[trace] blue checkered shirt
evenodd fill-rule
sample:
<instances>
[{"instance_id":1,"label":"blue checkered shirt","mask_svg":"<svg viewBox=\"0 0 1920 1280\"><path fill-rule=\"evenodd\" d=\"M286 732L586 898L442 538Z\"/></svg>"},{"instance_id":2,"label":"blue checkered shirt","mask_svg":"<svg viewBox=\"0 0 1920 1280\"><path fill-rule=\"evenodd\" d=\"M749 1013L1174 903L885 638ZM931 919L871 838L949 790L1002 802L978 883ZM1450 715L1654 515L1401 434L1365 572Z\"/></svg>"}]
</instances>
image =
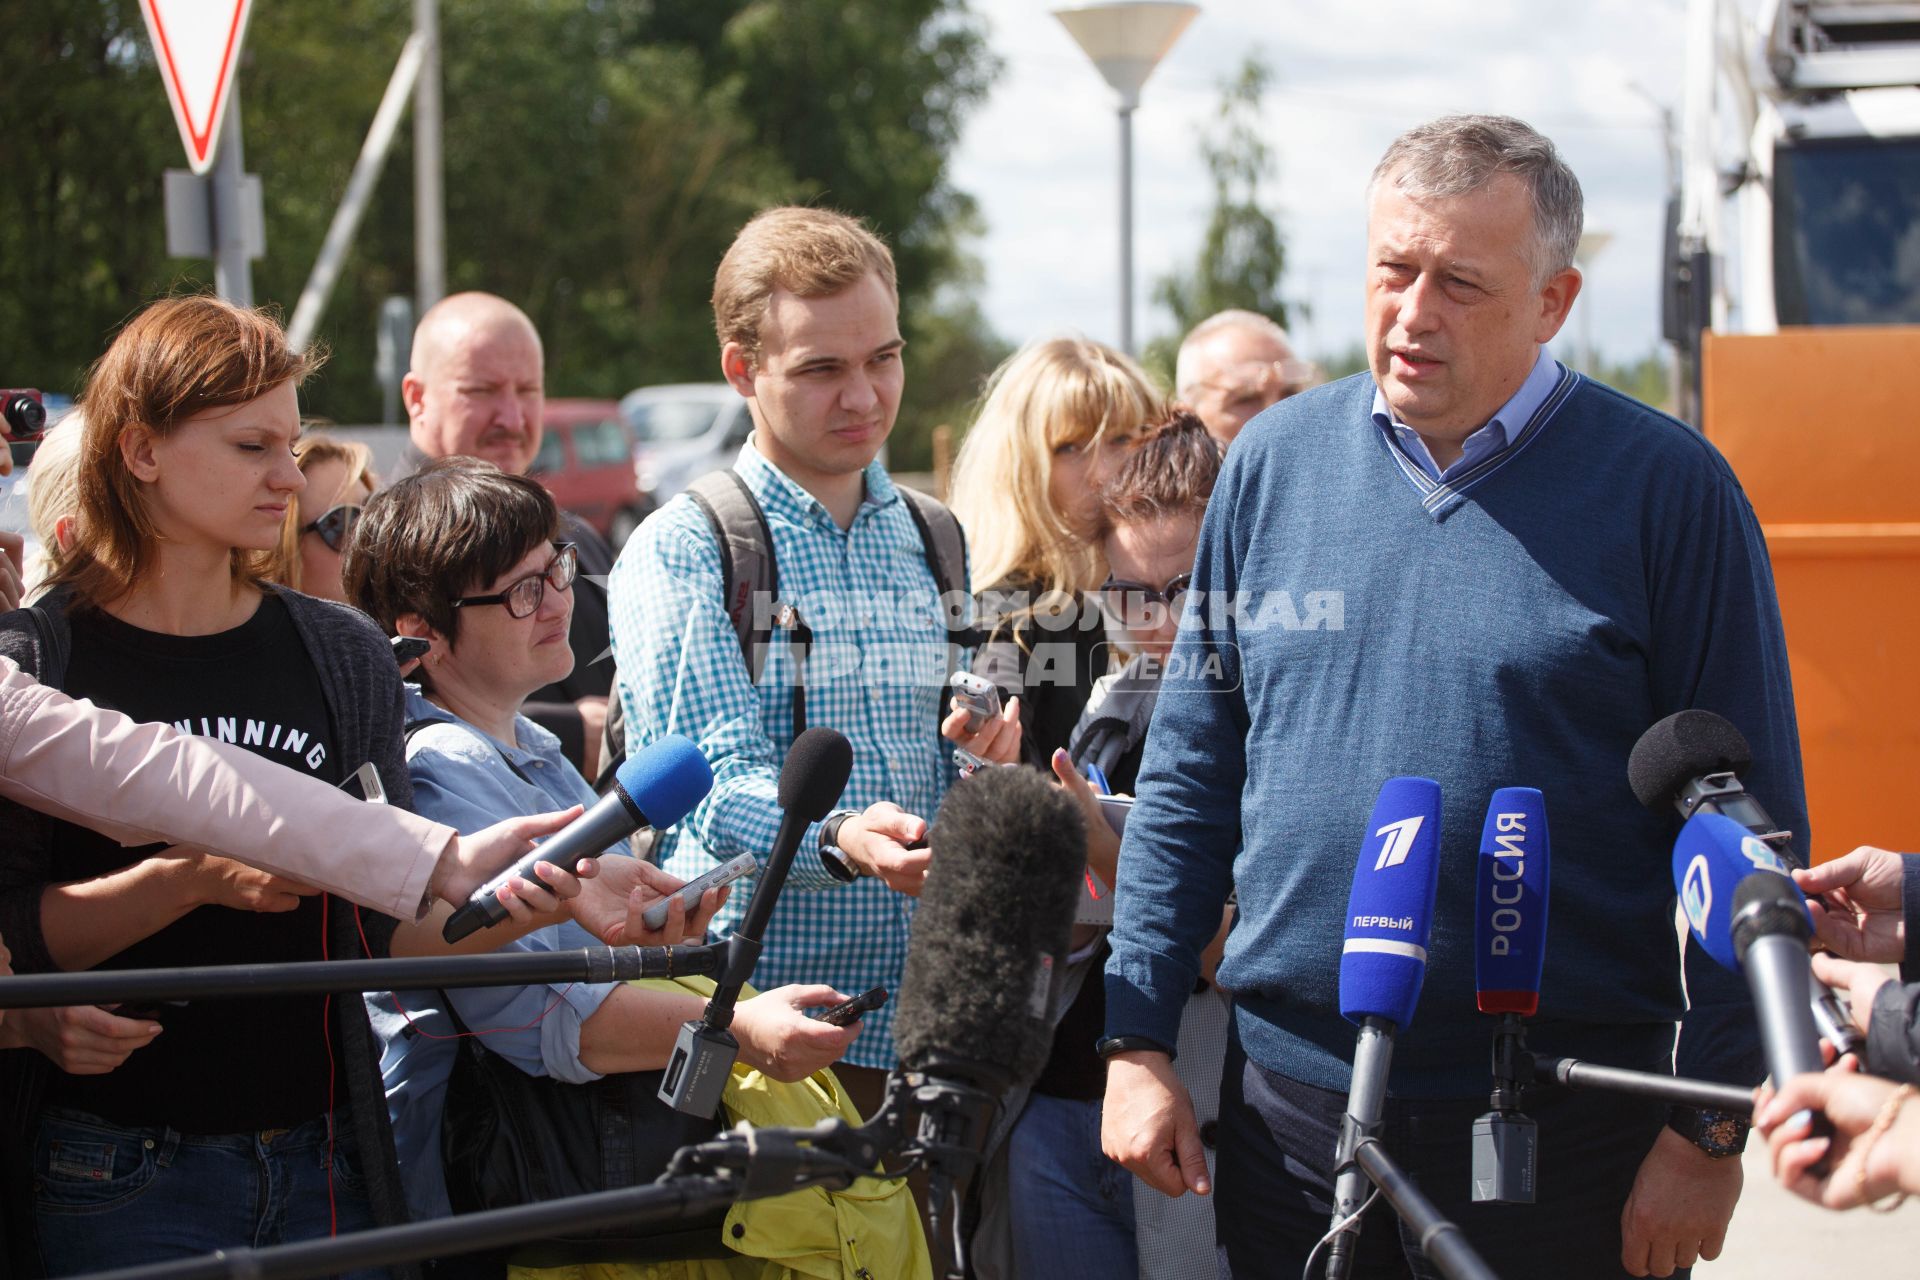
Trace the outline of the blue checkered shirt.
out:
<instances>
[{"instance_id":1,"label":"blue checkered shirt","mask_svg":"<svg viewBox=\"0 0 1920 1280\"><path fill-rule=\"evenodd\" d=\"M956 771L937 727L951 658L932 576L914 519L878 462L865 471L866 497L848 530L840 530L822 504L764 459L749 441L734 465L763 508L773 540L781 602L795 606L813 633L805 696L807 725L839 729L853 744L853 770L838 807L857 810L885 800L930 822ZM652 515L623 548L610 578L612 636L630 753L671 731L693 738L715 771L715 786L686 821L664 834L657 856L670 873L688 879L743 851L767 859L781 818L776 780L794 734L794 657L777 631L756 686L723 603L721 560L710 523L684 493ZM766 935L754 982L763 990L791 983L826 983L851 996L877 985L898 990L915 902L871 878L845 884L829 875L818 858L819 824L807 829ZM868 1016L846 1059L856 1065L886 1069L895 1064L890 1003ZM739 881L713 928L723 934L739 922L755 878Z\"/></svg>"}]
</instances>

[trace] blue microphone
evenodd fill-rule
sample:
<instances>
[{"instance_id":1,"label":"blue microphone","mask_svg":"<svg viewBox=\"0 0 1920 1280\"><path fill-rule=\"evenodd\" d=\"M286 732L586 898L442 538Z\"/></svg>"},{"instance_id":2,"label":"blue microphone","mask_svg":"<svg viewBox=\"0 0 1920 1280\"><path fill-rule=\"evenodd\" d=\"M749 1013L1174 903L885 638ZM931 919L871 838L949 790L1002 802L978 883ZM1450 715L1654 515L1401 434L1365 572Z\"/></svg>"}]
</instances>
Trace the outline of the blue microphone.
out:
<instances>
[{"instance_id":1,"label":"blue microphone","mask_svg":"<svg viewBox=\"0 0 1920 1280\"><path fill-rule=\"evenodd\" d=\"M1526 1049L1524 1018L1536 1014L1544 962L1549 889L1550 845L1543 793L1534 788L1508 787L1494 792L1483 823L1475 898L1476 1003L1479 1010L1502 1018L1494 1039L1492 1110L1473 1122L1472 1197L1475 1201L1530 1204L1535 1202L1537 1124L1518 1110L1522 1089L1532 1077L1532 1060Z\"/></svg>"},{"instance_id":2,"label":"blue microphone","mask_svg":"<svg viewBox=\"0 0 1920 1280\"><path fill-rule=\"evenodd\" d=\"M1825 1070L1811 1007L1812 982L1808 947L1813 931L1804 896L1788 875L1788 867L1772 845L1733 819L1703 810L1687 820L1674 847L1672 869L1683 912L1694 937L1721 966L1746 976L1754 1002L1769 1071L1778 1086L1794 1075ZM1831 1135L1831 1128L1823 1117L1814 1116L1814 1136Z\"/></svg>"},{"instance_id":3,"label":"blue microphone","mask_svg":"<svg viewBox=\"0 0 1920 1280\"><path fill-rule=\"evenodd\" d=\"M1410 1023L1423 983L1439 871L1438 856L1441 798L1439 784L1426 778L1401 777L1388 780L1382 787L1371 816L1350 893L1340 972L1339 993L1343 1017L1364 1027L1368 1019L1384 1020L1402 1028Z\"/></svg>"},{"instance_id":4,"label":"blue microphone","mask_svg":"<svg viewBox=\"0 0 1920 1280\"><path fill-rule=\"evenodd\" d=\"M1369 1180L1355 1162L1354 1150L1361 1138L1377 1136L1384 1107L1395 1032L1411 1022L1423 982L1438 884L1441 789L1435 780L1398 776L1382 785L1368 824L1349 899L1340 972L1339 995L1342 1015L1359 1025L1348 1104L1335 1154L1336 1185L1327 1274L1330 1280L1349 1275L1359 1228L1357 1215L1368 1194Z\"/></svg>"},{"instance_id":5,"label":"blue microphone","mask_svg":"<svg viewBox=\"0 0 1920 1280\"><path fill-rule=\"evenodd\" d=\"M1550 847L1544 799L1539 789L1512 787L1496 790L1487 810L1481 840L1476 893L1475 939L1477 1008L1483 1013L1531 1016L1537 1012L1544 961L1549 887Z\"/></svg>"},{"instance_id":6,"label":"blue microphone","mask_svg":"<svg viewBox=\"0 0 1920 1280\"><path fill-rule=\"evenodd\" d=\"M661 830L683 819L713 788L713 772L697 746L685 736L668 734L630 756L618 768L612 788L576 820L475 891L470 900L446 921L442 937L451 944L508 917L497 897L499 889L515 877L533 878L533 868L542 861L572 868L581 858L597 858L610 846L646 826Z\"/></svg>"},{"instance_id":7,"label":"blue microphone","mask_svg":"<svg viewBox=\"0 0 1920 1280\"><path fill-rule=\"evenodd\" d=\"M1673 875L1681 906L1693 936L1722 967L1737 973L1744 971L1743 949L1735 944L1734 899L1738 887L1751 875L1765 873L1790 879L1788 865L1769 843L1751 833L1743 824L1716 813L1702 812L1687 820L1675 843L1672 858ZM1810 935L1812 921L1796 888L1799 909Z\"/></svg>"}]
</instances>

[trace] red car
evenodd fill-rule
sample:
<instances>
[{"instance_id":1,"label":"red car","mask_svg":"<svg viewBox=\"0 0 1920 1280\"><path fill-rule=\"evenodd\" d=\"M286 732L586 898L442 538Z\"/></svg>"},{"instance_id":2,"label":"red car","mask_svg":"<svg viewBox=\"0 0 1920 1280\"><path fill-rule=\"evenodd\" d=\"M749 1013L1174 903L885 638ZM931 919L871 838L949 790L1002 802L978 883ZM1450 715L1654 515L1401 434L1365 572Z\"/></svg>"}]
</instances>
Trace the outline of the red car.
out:
<instances>
[{"instance_id":1,"label":"red car","mask_svg":"<svg viewBox=\"0 0 1920 1280\"><path fill-rule=\"evenodd\" d=\"M652 499L638 488L632 460L632 439L614 400L548 399L545 408L543 440L529 472L549 490L558 505L592 525L617 552L652 507Z\"/></svg>"}]
</instances>

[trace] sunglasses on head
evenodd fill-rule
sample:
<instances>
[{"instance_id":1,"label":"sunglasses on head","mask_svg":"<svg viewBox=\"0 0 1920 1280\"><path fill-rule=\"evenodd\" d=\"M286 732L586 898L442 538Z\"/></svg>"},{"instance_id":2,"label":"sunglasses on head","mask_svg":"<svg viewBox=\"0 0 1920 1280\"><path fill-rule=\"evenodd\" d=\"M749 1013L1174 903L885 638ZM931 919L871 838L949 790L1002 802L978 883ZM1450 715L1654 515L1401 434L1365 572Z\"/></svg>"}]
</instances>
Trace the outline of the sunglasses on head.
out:
<instances>
[{"instance_id":1,"label":"sunglasses on head","mask_svg":"<svg viewBox=\"0 0 1920 1280\"><path fill-rule=\"evenodd\" d=\"M556 544L555 554L541 571L518 579L501 592L456 599L450 602L452 608L502 604L513 618L522 619L533 615L540 608L549 585L557 592L568 592L575 579L577 568L577 551L572 543Z\"/></svg>"},{"instance_id":2,"label":"sunglasses on head","mask_svg":"<svg viewBox=\"0 0 1920 1280\"><path fill-rule=\"evenodd\" d=\"M1177 620L1191 583L1191 573L1181 573L1158 588L1145 584L1110 576L1097 591L1099 603L1108 616L1119 624L1138 626L1150 622L1149 611L1155 605L1163 606Z\"/></svg>"},{"instance_id":3,"label":"sunglasses on head","mask_svg":"<svg viewBox=\"0 0 1920 1280\"><path fill-rule=\"evenodd\" d=\"M313 521L303 526L300 533L316 533L328 548L337 552L341 551L361 517L364 508L358 505L343 504L329 509Z\"/></svg>"}]
</instances>

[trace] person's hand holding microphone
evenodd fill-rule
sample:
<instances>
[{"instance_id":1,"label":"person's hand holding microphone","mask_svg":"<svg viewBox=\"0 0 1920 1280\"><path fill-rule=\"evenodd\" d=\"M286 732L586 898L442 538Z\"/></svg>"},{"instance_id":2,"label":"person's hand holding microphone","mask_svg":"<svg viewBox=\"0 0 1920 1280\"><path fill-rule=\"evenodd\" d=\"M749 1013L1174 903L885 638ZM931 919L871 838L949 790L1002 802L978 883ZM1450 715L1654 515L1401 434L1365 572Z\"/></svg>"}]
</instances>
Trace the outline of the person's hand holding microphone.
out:
<instances>
[{"instance_id":1,"label":"person's hand holding microphone","mask_svg":"<svg viewBox=\"0 0 1920 1280\"><path fill-rule=\"evenodd\" d=\"M1843 857L1792 872L1795 882L1808 897L1818 941L1843 960L1894 963L1903 959L1906 936L1902 894L1907 856L1870 846L1861 846Z\"/></svg>"}]
</instances>

